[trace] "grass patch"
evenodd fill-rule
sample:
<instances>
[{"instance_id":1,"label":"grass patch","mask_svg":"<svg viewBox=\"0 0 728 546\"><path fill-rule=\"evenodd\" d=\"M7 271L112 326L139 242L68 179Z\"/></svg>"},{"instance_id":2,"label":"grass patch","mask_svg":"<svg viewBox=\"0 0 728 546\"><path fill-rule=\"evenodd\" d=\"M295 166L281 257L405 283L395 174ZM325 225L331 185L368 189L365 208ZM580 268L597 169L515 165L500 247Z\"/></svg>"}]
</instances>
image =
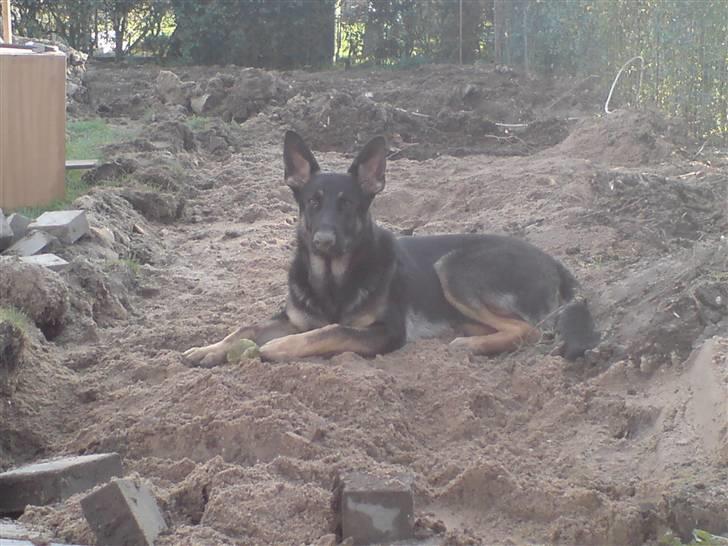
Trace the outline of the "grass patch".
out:
<instances>
[{"instance_id":1,"label":"grass patch","mask_svg":"<svg viewBox=\"0 0 728 546\"><path fill-rule=\"evenodd\" d=\"M19 329L24 333L27 333L33 326L31 319L23 312L13 307L0 306L0 322L8 322Z\"/></svg>"},{"instance_id":2,"label":"grass patch","mask_svg":"<svg viewBox=\"0 0 728 546\"><path fill-rule=\"evenodd\" d=\"M694 529L692 533L694 539L687 543L683 543L680 539L670 532L666 533L658 542L659 546L728 546L728 538L722 536L714 535L706 531L698 529Z\"/></svg>"},{"instance_id":3,"label":"grass patch","mask_svg":"<svg viewBox=\"0 0 728 546\"><path fill-rule=\"evenodd\" d=\"M124 267L128 268L135 277L139 275L140 271L141 264L137 261L131 258L121 258L123 259L108 260L107 263L111 266L117 266Z\"/></svg>"},{"instance_id":4,"label":"grass patch","mask_svg":"<svg viewBox=\"0 0 728 546\"><path fill-rule=\"evenodd\" d=\"M132 138L136 135L136 130L123 126L109 124L106 120L99 118L68 121L66 127L66 159L103 159L102 148L107 145L123 141ZM82 180L83 170L66 171L65 182L66 196L44 207L25 207L16 211L29 217L34 218L46 211L63 209L68 207L75 199L89 190L89 185Z\"/></svg>"},{"instance_id":5,"label":"grass patch","mask_svg":"<svg viewBox=\"0 0 728 546\"><path fill-rule=\"evenodd\" d=\"M211 124L211 120L209 118L202 116L193 115L186 120L186 124L191 130L196 131L206 130Z\"/></svg>"}]
</instances>

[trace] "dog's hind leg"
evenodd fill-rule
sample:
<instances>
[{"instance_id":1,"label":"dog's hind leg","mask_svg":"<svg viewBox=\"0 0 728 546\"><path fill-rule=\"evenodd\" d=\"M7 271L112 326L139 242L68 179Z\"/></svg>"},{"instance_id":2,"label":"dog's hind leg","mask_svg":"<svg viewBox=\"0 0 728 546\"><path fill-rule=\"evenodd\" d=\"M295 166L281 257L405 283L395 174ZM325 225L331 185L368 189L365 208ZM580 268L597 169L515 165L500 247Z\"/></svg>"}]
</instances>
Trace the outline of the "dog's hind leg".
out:
<instances>
[{"instance_id":1,"label":"dog's hind leg","mask_svg":"<svg viewBox=\"0 0 728 546\"><path fill-rule=\"evenodd\" d=\"M285 313L280 313L267 322L257 325L240 327L220 341L207 346L190 348L182 354L184 358L189 364L205 367L211 367L223 363L227 358L227 354L237 341L247 339L255 341L258 345L262 345L273 339L290 335L298 331L288 318Z\"/></svg>"},{"instance_id":2,"label":"dog's hind leg","mask_svg":"<svg viewBox=\"0 0 728 546\"><path fill-rule=\"evenodd\" d=\"M450 344L453 349L463 349L476 354L494 354L515 350L524 344L534 342L540 338L540 331L528 322L515 316L508 316L501 310L483 303L478 295L478 286L474 283L469 283L467 279L448 274L446 268L441 264L436 268L446 300L465 317L476 324L466 322L462 328L468 336L455 338Z\"/></svg>"}]
</instances>

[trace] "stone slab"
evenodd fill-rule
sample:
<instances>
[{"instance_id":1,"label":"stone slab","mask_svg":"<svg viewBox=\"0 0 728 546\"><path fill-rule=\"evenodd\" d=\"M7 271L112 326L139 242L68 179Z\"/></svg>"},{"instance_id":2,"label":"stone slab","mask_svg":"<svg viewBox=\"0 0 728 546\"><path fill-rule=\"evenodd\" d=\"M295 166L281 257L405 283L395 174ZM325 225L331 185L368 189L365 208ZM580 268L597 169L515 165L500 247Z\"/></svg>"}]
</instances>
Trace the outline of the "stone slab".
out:
<instances>
[{"instance_id":1,"label":"stone slab","mask_svg":"<svg viewBox=\"0 0 728 546\"><path fill-rule=\"evenodd\" d=\"M113 477L124 475L120 456L115 453L68 457L36 463L5 472L0 473L0 514L21 514L27 505L42 506L62 501L77 493L82 492L107 481Z\"/></svg>"},{"instance_id":2,"label":"stone slab","mask_svg":"<svg viewBox=\"0 0 728 546\"><path fill-rule=\"evenodd\" d=\"M0 546L37 546L41 545L48 546L75 546L60 543L47 539L44 535L33 531L13 520L7 519L0 519Z\"/></svg>"},{"instance_id":3,"label":"stone slab","mask_svg":"<svg viewBox=\"0 0 728 546\"><path fill-rule=\"evenodd\" d=\"M4 253L20 256L29 256L41 253L49 248L56 238L48 233L41 231L35 231L23 237L11 245Z\"/></svg>"},{"instance_id":4,"label":"stone slab","mask_svg":"<svg viewBox=\"0 0 728 546\"><path fill-rule=\"evenodd\" d=\"M87 220L85 211L81 210L65 210L63 211L49 211L42 214L33 222L29 226L29 230L40 230L55 236L64 243L71 244L89 232L89 225Z\"/></svg>"},{"instance_id":5,"label":"stone slab","mask_svg":"<svg viewBox=\"0 0 728 546\"><path fill-rule=\"evenodd\" d=\"M4 215L2 209L0 209L0 252L12 244L13 238L13 231L11 227L8 219Z\"/></svg>"},{"instance_id":6,"label":"stone slab","mask_svg":"<svg viewBox=\"0 0 728 546\"><path fill-rule=\"evenodd\" d=\"M167 528L164 518L153 496L147 487L127 479L116 479L81 499L81 505L86 519L97 538L97 543L107 546L152 546L160 532Z\"/></svg>"},{"instance_id":7,"label":"stone slab","mask_svg":"<svg viewBox=\"0 0 728 546\"><path fill-rule=\"evenodd\" d=\"M26 235L28 231L28 227L32 221L31 219L21 214L17 213L12 213L8 218L8 222L13 232L13 243Z\"/></svg>"},{"instance_id":8,"label":"stone slab","mask_svg":"<svg viewBox=\"0 0 728 546\"><path fill-rule=\"evenodd\" d=\"M411 480L406 477L383 478L364 473L349 473L340 477L341 489L341 496L339 504L343 539L351 537L355 545L364 545L380 543L387 543L414 538L414 506Z\"/></svg>"},{"instance_id":9,"label":"stone slab","mask_svg":"<svg viewBox=\"0 0 728 546\"><path fill-rule=\"evenodd\" d=\"M30 256L26 256L20 257L20 260L24 262L42 266L55 271L62 271L68 267L69 263L65 260L52 253L46 253Z\"/></svg>"}]
</instances>

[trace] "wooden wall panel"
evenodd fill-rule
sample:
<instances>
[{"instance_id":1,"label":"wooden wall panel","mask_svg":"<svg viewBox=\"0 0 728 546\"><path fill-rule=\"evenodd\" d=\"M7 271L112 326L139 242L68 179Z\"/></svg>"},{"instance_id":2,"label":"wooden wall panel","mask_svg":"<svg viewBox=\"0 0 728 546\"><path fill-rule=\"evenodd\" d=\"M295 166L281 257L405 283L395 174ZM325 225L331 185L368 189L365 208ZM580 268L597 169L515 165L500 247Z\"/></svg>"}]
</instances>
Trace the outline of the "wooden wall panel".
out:
<instances>
[{"instance_id":1,"label":"wooden wall panel","mask_svg":"<svg viewBox=\"0 0 728 546\"><path fill-rule=\"evenodd\" d=\"M65 54L58 52L38 53L0 48L0 208L10 210L20 207L45 206L57 199L63 198L65 193Z\"/></svg>"}]
</instances>

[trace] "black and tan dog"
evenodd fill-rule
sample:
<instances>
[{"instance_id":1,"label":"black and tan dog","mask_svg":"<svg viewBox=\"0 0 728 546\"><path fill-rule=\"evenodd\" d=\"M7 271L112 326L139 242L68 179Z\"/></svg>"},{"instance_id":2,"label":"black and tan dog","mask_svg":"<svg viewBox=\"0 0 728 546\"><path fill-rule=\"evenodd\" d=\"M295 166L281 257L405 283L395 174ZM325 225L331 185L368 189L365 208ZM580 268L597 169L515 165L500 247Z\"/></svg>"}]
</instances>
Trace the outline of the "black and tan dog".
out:
<instances>
[{"instance_id":1,"label":"black and tan dog","mask_svg":"<svg viewBox=\"0 0 728 546\"><path fill-rule=\"evenodd\" d=\"M411 338L435 336L450 331L457 335L450 346L483 355L513 350L540 337L539 324L553 316L563 342L563 356L572 360L596 345L599 338L585 301L575 298L576 281L561 263L530 244L514 238L496 235L440 235L397 238L374 222L369 211L373 199L385 186L386 142L381 136L370 141L357 156L347 174L323 173L308 147L295 132L286 132L284 146L285 180L293 191L300 210L297 232L297 250L289 271L289 293L285 309L267 323L241 327L216 344L188 349L184 355L189 362L207 367L222 362L235 342L248 337L259 345L262 359L281 360L313 356L327 356L348 351L368 356L394 351Z\"/></svg>"}]
</instances>

